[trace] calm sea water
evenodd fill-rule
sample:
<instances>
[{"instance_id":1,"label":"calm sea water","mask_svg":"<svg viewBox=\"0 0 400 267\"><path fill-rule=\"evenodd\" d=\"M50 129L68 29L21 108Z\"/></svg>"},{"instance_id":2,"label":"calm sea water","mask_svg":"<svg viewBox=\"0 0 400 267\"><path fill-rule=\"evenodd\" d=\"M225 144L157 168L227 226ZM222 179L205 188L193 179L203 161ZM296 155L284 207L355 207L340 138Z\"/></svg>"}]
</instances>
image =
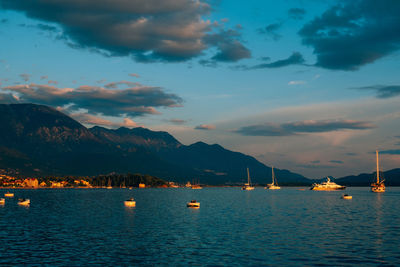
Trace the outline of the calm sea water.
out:
<instances>
[{"instance_id":1,"label":"calm sea water","mask_svg":"<svg viewBox=\"0 0 400 267\"><path fill-rule=\"evenodd\" d=\"M284 188L275 192L257 188L253 191L242 191L238 188L206 188L201 190L181 189L61 189L15 190L16 197L6 200L6 204L0 207L0 265L16 265L20 264L39 265L43 264L69 266L94 264L111 265L202 265L254 265L291 265L343 266L348 265L400 265L400 188L389 188L385 194L370 193L368 188L349 188L343 192L353 195L353 200L340 199L342 192L317 192L295 188ZM201 209L187 209L185 203L193 199L201 201ZM133 196L137 202L136 208L126 208L122 201ZM17 206L17 198L31 198L31 207ZM0 190L1 197L6 190Z\"/></svg>"}]
</instances>

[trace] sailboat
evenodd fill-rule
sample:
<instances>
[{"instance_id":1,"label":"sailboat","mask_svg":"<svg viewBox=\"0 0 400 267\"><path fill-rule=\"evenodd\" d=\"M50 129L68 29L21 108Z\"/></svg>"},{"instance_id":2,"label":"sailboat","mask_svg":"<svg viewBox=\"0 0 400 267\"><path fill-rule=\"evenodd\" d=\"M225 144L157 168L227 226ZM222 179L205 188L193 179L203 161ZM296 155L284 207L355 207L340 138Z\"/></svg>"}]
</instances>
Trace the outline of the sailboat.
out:
<instances>
[{"instance_id":1,"label":"sailboat","mask_svg":"<svg viewBox=\"0 0 400 267\"><path fill-rule=\"evenodd\" d=\"M191 186L191 189L202 189L201 184L200 186L199 180L195 181L197 180L193 180L193 182Z\"/></svg>"},{"instance_id":2,"label":"sailboat","mask_svg":"<svg viewBox=\"0 0 400 267\"><path fill-rule=\"evenodd\" d=\"M377 179L376 183L372 183L371 186L371 191L376 193L385 192L385 189L384 180L380 180L379 163L379 153L377 149L376 151L376 159L377 175Z\"/></svg>"},{"instance_id":3,"label":"sailboat","mask_svg":"<svg viewBox=\"0 0 400 267\"><path fill-rule=\"evenodd\" d=\"M248 182L244 184L244 187L243 185L242 190L254 190L254 187L251 186L250 176L249 174L249 170L247 167L247 172Z\"/></svg>"},{"instance_id":4,"label":"sailboat","mask_svg":"<svg viewBox=\"0 0 400 267\"><path fill-rule=\"evenodd\" d=\"M111 183L111 179L109 178L107 187L105 188L109 189L112 189Z\"/></svg>"},{"instance_id":5,"label":"sailboat","mask_svg":"<svg viewBox=\"0 0 400 267\"><path fill-rule=\"evenodd\" d=\"M272 171L272 182L271 184L267 184L267 185L264 189L276 190L281 189L280 186L278 186L275 176L273 167L273 165L271 169Z\"/></svg>"}]
</instances>

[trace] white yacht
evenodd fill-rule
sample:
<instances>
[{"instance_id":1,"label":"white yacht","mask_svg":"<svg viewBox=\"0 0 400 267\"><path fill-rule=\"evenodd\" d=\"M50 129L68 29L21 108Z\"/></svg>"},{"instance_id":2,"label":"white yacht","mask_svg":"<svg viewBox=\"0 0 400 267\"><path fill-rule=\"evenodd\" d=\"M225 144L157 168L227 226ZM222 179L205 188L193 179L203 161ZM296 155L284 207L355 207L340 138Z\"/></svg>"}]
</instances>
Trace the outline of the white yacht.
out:
<instances>
[{"instance_id":1,"label":"white yacht","mask_svg":"<svg viewBox=\"0 0 400 267\"><path fill-rule=\"evenodd\" d=\"M264 189L276 190L281 189L280 186L278 186L275 176L273 167L273 165L271 169L272 171L272 182L271 184L267 184L267 185Z\"/></svg>"},{"instance_id":2,"label":"white yacht","mask_svg":"<svg viewBox=\"0 0 400 267\"><path fill-rule=\"evenodd\" d=\"M330 191L339 190L343 190L347 187L340 185L339 185L331 181L329 177L327 177L327 181L325 182L320 183L322 184L318 184L314 183L311 187L310 190L323 191Z\"/></svg>"},{"instance_id":3,"label":"white yacht","mask_svg":"<svg viewBox=\"0 0 400 267\"><path fill-rule=\"evenodd\" d=\"M249 169L247 167L247 170L248 182L244 184L244 187L243 185L242 190L254 190L254 188L255 187L251 186L251 182L249 173Z\"/></svg>"}]
</instances>

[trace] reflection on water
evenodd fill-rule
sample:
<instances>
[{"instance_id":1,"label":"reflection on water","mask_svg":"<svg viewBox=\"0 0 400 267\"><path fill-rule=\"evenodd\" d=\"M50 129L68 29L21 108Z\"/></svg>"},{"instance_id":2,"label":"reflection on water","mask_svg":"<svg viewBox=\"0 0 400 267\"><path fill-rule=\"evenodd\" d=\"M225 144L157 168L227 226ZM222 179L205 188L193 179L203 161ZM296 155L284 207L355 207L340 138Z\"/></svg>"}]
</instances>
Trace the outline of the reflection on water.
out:
<instances>
[{"instance_id":1,"label":"reflection on water","mask_svg":"<svg viewBox=\"0 0 400 267\"><path fill-rule=\"evenodd\" d=\"M0 207L0 265L28 264L33 265L87 265L91 264L116 265L323 265L341 266L358 264L365 265L400 265L399 237L400 229L400 189L392 188L383 194L370 193L368 188L350 188L345 191L354 197L351 201L339 198L343 192L329 192L301 191L296 188L284 188L278 192L257 188L253 191L243 191L238 188L206 188L201 190L179 189L166 189L130 190L126 189L16 190L16 199L6 199L5 205ZM186 208L186 202L196 198L201 204L201 209ZM17 206L17 198L31 198L31 207ZM123 201L131 197L136 199L136 207L125 207Z\"/></svg>"}]
</instances>

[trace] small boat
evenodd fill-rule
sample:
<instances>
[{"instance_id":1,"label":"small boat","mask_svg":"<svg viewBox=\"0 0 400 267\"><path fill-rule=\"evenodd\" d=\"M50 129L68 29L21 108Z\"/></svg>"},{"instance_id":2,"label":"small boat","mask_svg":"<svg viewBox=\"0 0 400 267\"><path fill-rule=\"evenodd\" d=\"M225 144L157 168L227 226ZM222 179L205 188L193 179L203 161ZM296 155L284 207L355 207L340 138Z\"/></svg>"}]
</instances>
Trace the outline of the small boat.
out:
<instances>
[{"instance_id":1,"label":"small boat","mask_svg":"<svg viewBox=\"0 0 400 267\"><path fill-rule=\"evenodd\" d=\"M254 190L254 188L255 187L251 186L251 182L249 173L249 169L247 167L247 172L248 182L244 184L244 187L243 185L242 190Z\"/></svg>"},{"instance_id":2,"label":"small boat","mask_svg":"<svg viewBox=\"0 0 400 267\"><path fill-rule=\"evenodd\" d=\"M19 199L18 204L19 205L27 206L30 205L30 199Z\"/></svg>"},{"instance_id":3,"label":"small boat","mask_svg":"<svg viewBox=\"0 0 400 267\"><path fill-rule=\"evenodd\" d=\"M379 153L377 149L376 152L376 161L377 175L377 179L376 183L372 183L371 186L371 191L373 192L380 193L385 192L385 187L384 180L380 180L379 165Z\"/></svg>"},{"instance_id":4,"label":"small boat","mask_svg":"<svg viewBox=\"0 0 400 267\"><path fill-rule=\"evenodd\" d=\"M343 190L347 187L340 185L339 185L331 181L329 177L327 177L327 181L320 184L318 184L314 183L311 187L310 190L321 191L330 191L339 190Z\"/></svg>"},{"instance_id":5,"label":"small boat","mask_svg":"<svg viewBox=\"0 0 400 267\"><path fill-rule=\"evenodd\" d=\"M201 189L203 188L199 185L193 185L192 184L191 189Z\"/></svg>"},{"instance_id":6,"label":"small boat","mask_svg":"<svg viewBox=\"0 0 400 267\"><path fill-rule=\"evenodd\" d=\"M352 196L345 194L343 194L341 198L344 199L352 199Z\"/></svg>"},{"instance_id":7,"label":"small boat","mask_svg":"<svg viewBox=\"0 0 400 267\"><path fill-rule=\"evenodd\" d=\"M191 200L191 201L187 203L187 207L195 208L199 208L200 207L200 203L195 200Z\"/></svg>"},{"instance_id":8,"label":"small boat","mask_svg":"<svg viewBox=\"0 0 400 267\"><path fill-rule=\"evenodd\" d=\"M107 189L112 189L111 183L111 179L108 180L108 184L106 188Z\"/></svg>"},{"instance_id":9,"label":"small boat","mask_svg":"<svg viewBox=\"0 0 400 267\"><path fill-rule=\"evenodd\" d=\"M4 205L5 203L5 199L4 198L0 198L0 205Z\"/></svg>"},{"instance_id":10,"label":"small boat","mask_svg":"<svg viewBox=\"0 0 400 267\"><path fill-rule=\"evenodd\" d=\"M136 200L135 202L134 198L130 198L130 199L124 201L124 205L128 207L135 207L136 205Z\"/></svg>"},{"instance_id":11,"label":"small boat","mask_svg":"<svg viewBox=\"0 0 400 267\"><path fill-rule=\"evenodd\" d=\"M14 193L13 193L8 192L3 195L6 197L14 197Z\"/></svg>"},{"instance_id":12,"label":"small boat","mask_svg":"<svg viewBox=\"0 0 400 267\"><path fill-rule=\"evenodd\" d=\"M267 184L267 186L263 189L276 190L281 189L280 186L278 186L275 176L273 167L273 165L271 169L272 171L272 182L271 184Z\"/></svg>"}]
</instances>

